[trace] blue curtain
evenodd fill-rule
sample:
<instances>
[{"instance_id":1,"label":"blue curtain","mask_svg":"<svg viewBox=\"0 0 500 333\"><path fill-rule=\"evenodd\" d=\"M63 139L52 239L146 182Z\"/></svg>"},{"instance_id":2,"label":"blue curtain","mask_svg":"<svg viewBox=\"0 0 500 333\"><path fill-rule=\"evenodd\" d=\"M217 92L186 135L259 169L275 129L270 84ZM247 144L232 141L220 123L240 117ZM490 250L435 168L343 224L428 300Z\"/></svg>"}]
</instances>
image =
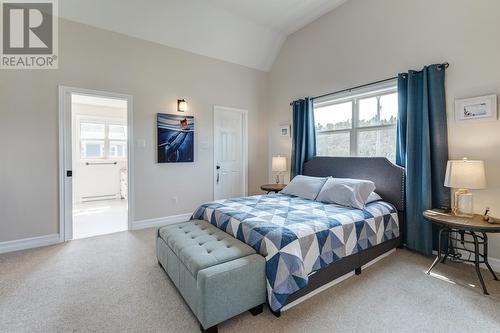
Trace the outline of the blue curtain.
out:
<instances>
[{"instance_id":1,"label":"blue curtain","mask_svg":"<svg viewBox=\"0 0 500 333\"><path fill-rule=\"evenodd\" d=\"M312 99L307 98L292 102L293 112L292 145L291 170L291 176L292 178L303 173L303 167L304 163L312 158L316 155L316 142L314 116L312 104Z\"/></svg>"},{"instance_id":2,"label":"blue curtain","mask_svg":"<svg viewBox=\"0 0 500 333\"><path fill-rule=\"evenodd\" d=\"M422 212L427 209L436 208L450 209L450 190L444 186L444 181L448 156L447 124L445 90L445 65L432 65L426 67L421 71L412 71L398 75L399 110L397 132L397 164L406 168L406 217L404 235L407 248L429 255L433 254L432 250L437 248L437 230L433 225L423 219Z\"/></svg>"}]
</instances>

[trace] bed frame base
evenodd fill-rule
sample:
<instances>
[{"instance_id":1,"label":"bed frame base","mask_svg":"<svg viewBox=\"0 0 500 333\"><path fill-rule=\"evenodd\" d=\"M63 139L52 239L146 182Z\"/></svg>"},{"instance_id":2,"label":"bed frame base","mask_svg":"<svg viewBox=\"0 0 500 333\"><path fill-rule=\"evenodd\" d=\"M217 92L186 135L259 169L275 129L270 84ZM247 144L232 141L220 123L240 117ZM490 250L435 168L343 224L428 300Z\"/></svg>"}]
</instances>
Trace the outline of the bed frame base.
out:
<instances>
[{"instance_id":1,"label":"bed frame base","mask_svg":"<svg viewBox=\"0 0 500 333\"><path fill-rule=\"evenodd\" d=\"M401 237L399 237L377 245L353 255L341 259L320 270L309 277L309 282L308 286L290 295L286 304L289 304L303 297L326 284L327 284L338 278L353 271L356 275L360 275L362 271L362 266L366 264L387 252L391 251L393 249L400 247L402 242ZM282 311L271 311L274 316L280 317Z\"/></svg>"}]
</instances>

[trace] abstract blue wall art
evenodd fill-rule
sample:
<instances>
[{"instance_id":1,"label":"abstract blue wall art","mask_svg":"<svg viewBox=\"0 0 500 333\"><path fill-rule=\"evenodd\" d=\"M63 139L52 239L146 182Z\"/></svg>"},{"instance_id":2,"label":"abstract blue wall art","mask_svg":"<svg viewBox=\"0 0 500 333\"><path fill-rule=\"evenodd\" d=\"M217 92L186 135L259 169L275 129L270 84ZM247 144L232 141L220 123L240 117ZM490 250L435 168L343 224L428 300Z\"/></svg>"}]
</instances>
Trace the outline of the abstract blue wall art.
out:
<instances>
[{"instance_id":1,"label":"abstract blue wall art","mask_svg":"<svg viewBox=\"0 0 500 333\"><path fill-rule=\"evenodd\" d=\"M189 116L157 113L158 157L158 163L194 162L194 116Z\"/></svg>"}]
</instances>

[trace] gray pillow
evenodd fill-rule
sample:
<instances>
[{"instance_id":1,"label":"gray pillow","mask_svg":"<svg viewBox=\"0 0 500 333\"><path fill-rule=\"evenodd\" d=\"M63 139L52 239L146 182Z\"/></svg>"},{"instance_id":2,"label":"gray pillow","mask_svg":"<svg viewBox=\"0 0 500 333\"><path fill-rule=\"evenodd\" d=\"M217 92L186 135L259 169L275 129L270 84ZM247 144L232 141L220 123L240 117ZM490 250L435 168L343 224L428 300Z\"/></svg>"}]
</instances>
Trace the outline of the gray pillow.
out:
<instances>
[{"instance_id":1,"label":"gray pillow","mask_svg":"<svg viewBox=\"0 0 500 333\"><path fill-rule=\"evenodd\" d=\"M291 181L280 193L284 194L297 196L306 199L315 200L318 194L328 178L320 177L315 177L299 175L294 177Z\"/></svg>"},{"instance_id":2,"label":"gray pillow","mask_svg":"<svg viewBox=\"0 0 500 333\"><path fill-rule=\"evenodd\" d=\"M372 192L369 196L367 200L366 204L374 202L383 200L382 197L375 192Z\"/></svg>"},{"instance_id":3,"label":"gray pillow","mask_svg":"<svg viewBox=\"0 0 500 333\"><path fill-rule=\"evenodd\" d=\"M369 196L375 190L375 186L372 181L355 179L341 178L329 178L324 185L317 197L316 200L327 203L332 203L344 206L360 209L364 209Z\"/></svg>"}]
</instances>

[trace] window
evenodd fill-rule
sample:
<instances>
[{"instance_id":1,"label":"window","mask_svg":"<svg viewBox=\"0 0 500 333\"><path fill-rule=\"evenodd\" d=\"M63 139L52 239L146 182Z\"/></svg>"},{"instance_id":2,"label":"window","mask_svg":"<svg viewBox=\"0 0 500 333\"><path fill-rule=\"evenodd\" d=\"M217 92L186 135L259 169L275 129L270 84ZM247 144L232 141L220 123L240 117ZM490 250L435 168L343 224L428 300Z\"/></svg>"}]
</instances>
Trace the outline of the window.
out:
<instances>
[{"instance_id":1,"label":"window","mask_svg":"<svg viewBox=\"0 0 500 333\"><path fill-rule=\"evenodd\" d=\"M385 157L394 163L396 151L396 130L398 107L397 89L394 81L389 84L371 86L368 90L323 98L314 101L314 110L317 152L317 156L359 156L374 157L378 156Z\"/></svg>"},{"instance_id":2,"label":"window","mask_svg":"<svg viewBox=\"0 0 500 333\"><path fill-rule=\"evenodd\" d=\"M119 158L123 158L126 157L126 142L122 142L110 141L109 157Z\"/></svg>"},{"instance_id":3,"label":"window","mask_svg":"<svg viewBox=\"0 0 500 333\"><path fill-rule=\"evenodd\" d=\"M104 141L82 140L81 151L81 156L86 159L103 158L104 156Z\"/></svg>"},{"instance_id":4,"label":"window","mask_svg":"<svg viewBox=\"0 0 500 333\"><path fill-rule=\"evenodd\" d=\"M80 121L80 152L81 159L125 158L126 158L127 148L127 126L120 124L109 123L105 121Z\"/></svg>"}]
</instances>

